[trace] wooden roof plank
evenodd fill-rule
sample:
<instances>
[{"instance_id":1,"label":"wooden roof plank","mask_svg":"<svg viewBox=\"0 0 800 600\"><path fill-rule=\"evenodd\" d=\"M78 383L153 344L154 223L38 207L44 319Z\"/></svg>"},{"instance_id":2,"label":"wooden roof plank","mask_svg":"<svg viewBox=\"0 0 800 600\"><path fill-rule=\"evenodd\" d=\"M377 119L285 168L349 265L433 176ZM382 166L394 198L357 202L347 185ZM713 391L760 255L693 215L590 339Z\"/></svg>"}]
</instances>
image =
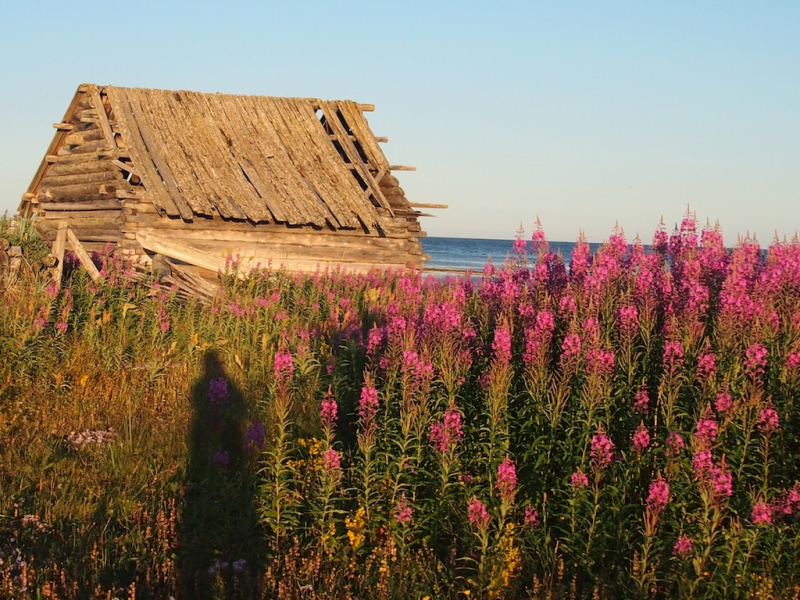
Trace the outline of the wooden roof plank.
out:
<instances>
[{"instance_id":1,"label":"wooden roof plank","mask_svg":"<svg viewBox=\"0 0 800 600\"><path fill-rule=\"evenodd\" d=\"M215 118L213 124L207 122L207 126L217 130L212 134L217 136L219 140L218 145L222 160L226 163L231 174L230 181L233 194L230 199L240 205L248 218L255 222L267 222L274 218L244 168L250 169L246 156L250 144L240 138L237 128L226 112L225 108L229 101L222 95L211 96L197 97L199 101L204 101L209 114L213 114ZM237 153L244 156L240 157Z\"/></svg>"},{"instance_id":2,"label":"wooden roof plank","mask_svg":"<svg viewBox=\"0 0 800 600\"><path fill-rule=\"evenodd\" d=\"M318 138L318 144L330 148L331 155L335 156L335 160L331 160L328 166L331 171L335 171L337 178L345 178L352 183L352 189L359 192L348 194L345 199L351 210L368 226L374 225L377 220L377 213L368 198L373 182L364 164L335 113L335 105L328 102L320 102L321 108L328 124L333 130L350 162L346 164L330 142L329 137L321 126L319 127ZM351 169L356 169L367 186L367 190L362 190L352 174ZM326 139L327 144L321 139L322 135ZM376 189L379 194L378 186L374 185Z\"/></svg>"},{"instance_id":3,"label":"wooden roof plank","mask_svg":"<svg viewBox=\"0 0 800 600\"><path fill-rule=\"evenodd\" d=\"M393 214L392 208L382 193L378 184L369 169L370 165L365 164L354 143L339 118L338 112L344 109L341 102L325 102L323 110L327 120L347 154L352 164L357 170L362 179L368 185L367 195L371 192L381 206L388 210L391 216ZM342 114L346 122L350 123L346 115ZM358 137L357 131L351 126L354 134Z\"/></svg>"},{"instance_id":4,"label":"wooden roof plank","mask_svg":"<svg viewBox=\"0 0 800 600\"><path fill-rule=\"evenodd\" d=\"M117 123L122 132L123 139L127 145L127 151L139 173L145 188L150 192L154 204L158 210L170 216L182 216L180 211L163 184L153 164L129 105L125 88L117 88L107 87L106 92L113 111L116 116Z\"/></svg>"},{"instance_id":5,"label":"wooden roof plank","mask_svg":"<svg viewBox=\"0 0 800 600\"><path fill-rule=\"evenodd\" d=\"M142 140L147 148L150 158L158 171L158 175L164 183L166 189L184 220L191 221L195 213L200 212L190 207L178 186L174 174L167 161L170 153L164 151L163 144L159 143L163 138L161 129L152 127L154 112L143 101L141 90L132 89L127 92L127 97L132 109L132 116L138 127Z\"/></svg>"},{"instance_id":6,"label":"wooden roof plank","mask_svg":"<svg viewBox=\"0 0 800 600\"><path fill-rule=\"evenodd\" d=\"M143 109L143 117L147 114L152 121L152 134L155 138L166 167L170 170L179 196L195 214L209 216L215 213L214 195L198 183L193 170L196 166L187 159L184 142L188 134L183 111L173 111L163 96L168 93L160 90L136 90L136 96Z\"/></svg>"},{"instance_id":7,"label":"wooden roof plank","mask_svg":"<svg viewBox=\"0 0 800 600\"><path fill-rule=\"evenodd\" d=\"M109 148L116 148L114 137L106 112L105 108L100 96L99 90L96 86L92 86L88 93L90 100L98 115L97 120L99 127L103 134L103 136L107 143Z\"/></svg>"},{"instance_id":8,"label":"wooden roof plank","mask_svg":"<svg viewBox=\"0 0 800 600\"><path fill-rule=\"evenodd\" d=\"M283 190L274 200L283 204L285 214L291 215L290 223L299 224L303 221L302 213L298 210L298 206L319 202L316 192L297 167L275 123L283 123L275 114L275 110L268 98L260 97L253 98L239 97L239 106L247 114L253 114L257 119L246 123L259 126L254 139L257 145L263 145L262 152L266 158L263 167L277 187ZM328 218L334 226L338 226L335 216L327 210Z\"/></svg>"},{"instance_id":9,"label":"wooden roof plank","mask_svg":"<svg viewBox=\"0 0 800 600\"><path fill-rule=\"evenodd\" d=\"M206 138L214 132L209 131L204 115L206 108L198 105L196 94L189 92L179 92L165 98L174 114L173 121L178 124L184 135L181 139L182 159L185 163L187 176L197 188L197 194L210 197L217 211L225 218L237 217L243 219L248 217L248 210L232 200L235 194L230 187L229 177L224 177L228 170L214 147L219 141L213 144Z\"/></svg>"},{"instance_id":10,"label":"wooden roof plank","mask_svg":"<svg viewBox=\"0 0 800 600\"><path fill-rule=\"evenodd\" d=\"M281 103L284 110L284 116L292 126L296 136L295 140L300 140L299 148L303 158L305 167L312 177L316 178L316 201L313 205L320 211L338 215L337 220L341 223L344 216L346 226L354 227L359 224L354 218L353 211L346 201L349 190L344 182L338 179L335 172L332 175L329 169L331 165L330 159L337 155L329 141L327 145L320 146L321 137L327 138L310 104L305 99L283 99ZM292 141L292 147L298 142Z\"/></svg>"},{"instance_id":11,"label":"wooden roof plank","mask_svg":"<svg viewBox=\"0 0 800 600\"><path fill-rule=\"evenodd\" d=\"M218 179L217 184L225 190L224 197L227 203L238 205L246 217L255 222L269 220L271 216L253 188L248 183L237 162L233 156L226 137L222 130L220 101L217 95L193 93L183 93L182 97L194 126L200 131L198 138L201 149L201 154L207 162L209 168L216 170Z\"/></svg>"},{"instance_id":12,"label":"wooden roof plank","mask_svg":"<svg viewBox=\"0 0 800 600\"><path fill-rule=\"evenodd\" d=\"M353 217L335 203L336 192L325 178L318 156L316 162L308 149L310 141L305 133L304 128L299 125L292 114L292 100L276 98L264 98L265 104L268 109L266 114L279 136L286 151L292 162L294 167L318 197L326 201L327 208L332 214L340 226L354 226ZM304 203L303 207L307 213L312 210L317 210L315 204L319 204L319 199L314 203Z\"/></svg>"},{"instance_id":13,"label":"wooden roof plank","mask_svg":"<svg viewBox=\"0 0 800 600\"><path fill-rule=\"evenodd\" d=\"M321 188L318 192L327 204L332 207L340 222L344 219L343 225L358 227L360 214L357 206L351 200L362 197L361 190L351 175L344 169L342 160L319 121L314 108L307 102L298 102L291 105L291 109L302 122L300 138L303 142L302 147L307 154L311 163L310 176L316 178ZM369 219L363 219L367 226L371 224Z\"/></svg>"},{"instance_id":14,"label":"wooden roof plank","mask_svg":"<svg viewBox=\"0 0 800 600\"><path fill-rule=\"evenodd\" d=\"M278 188L281 182L276 180L269 172L266 163L274 159L274 154L264 150L258 142L263 139L268 132L255 130L247 126L252 123L255 115L245 115L239 98L231 96L224 105L223 110L231 126L231 134L235 139L235 150L241 167L246 173L251 183L276 221L287 221L287 215L281 197L284 191Z\"/></svg>"},{"instance_id":15,"label":"wooden roof plank","mask_svg":"<svg viewBox=\"0 0 800 600\"><path fill-rule=\"evenodd\" d=\"M344 117L368 158L369 163L376 169L388 169L389 164L375 137L372 133L362 111L358 109L356 103L349 101L337 101L336 104L342 112Z\"/></svg>"}]
</instances>

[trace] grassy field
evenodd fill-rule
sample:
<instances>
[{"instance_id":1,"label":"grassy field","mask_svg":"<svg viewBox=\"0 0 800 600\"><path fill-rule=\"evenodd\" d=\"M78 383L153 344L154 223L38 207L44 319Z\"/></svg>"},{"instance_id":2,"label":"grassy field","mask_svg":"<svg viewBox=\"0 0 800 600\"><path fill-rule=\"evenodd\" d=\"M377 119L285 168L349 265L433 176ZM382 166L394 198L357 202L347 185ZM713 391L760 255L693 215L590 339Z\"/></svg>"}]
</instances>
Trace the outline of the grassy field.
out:
<instances>
[{"instance_id":1,"label":"grassy field","mask_svg":"<svg viewBox=\"0 0 800 600\"><path fill-rule=\"evenodd\" d=\"M503 267L488 265L479 279L435 279L418 275L260 272L237 279L235 258L212 305L178 301L167 286L136 284L125 261L109 252L96 256L104 281L96 284L70 260L61 289L26 272L4 292L0 331L0 597L15 598L748 598L800 598L800 242L775 243L765 253L750 239L727 251L718 230L697 231L690 216L673 235L657 229L651 253L616 231L595 255L579 240L569 266L552 253L539 229ZM47 249L29 228L8 235L3 221L0 235L25 246L30 261Z\"/></svg>"}]
</instances>

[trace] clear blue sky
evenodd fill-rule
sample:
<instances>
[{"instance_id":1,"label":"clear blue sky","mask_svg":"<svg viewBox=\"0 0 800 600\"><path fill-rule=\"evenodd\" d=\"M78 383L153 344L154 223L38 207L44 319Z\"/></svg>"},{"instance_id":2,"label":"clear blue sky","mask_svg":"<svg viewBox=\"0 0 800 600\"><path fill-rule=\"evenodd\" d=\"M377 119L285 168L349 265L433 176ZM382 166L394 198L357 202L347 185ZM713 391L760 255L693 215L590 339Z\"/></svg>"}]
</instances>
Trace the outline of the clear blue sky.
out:
<instances>
[{"instance_id":1,"label":"clear blue sky","mask_svg":"<svg viewBox=\"0 0 800 600\"><path fill-rule=\"evenodd\" d=\"M511 238L522 220L528 232L538 213L551 240L574 240L582 228L592 242L605 239L617 219L631 238L638 231L648 241L662 213L671 228L690 203L700 219L719 219L729 244L748 229L768 244L774 231L791 236L800 224L800 2L378 2L269 2L29 2L6 3L0 25L0 131L0 210L15 210L75 90L80 82L234 93L350 99L378 106L368 116L374 132L391 138L383 148L391 163L417 165L417 172L397 174L411 201L447 203L451 207L423 223L430 235Z\"/></svg>"}]
</instances>

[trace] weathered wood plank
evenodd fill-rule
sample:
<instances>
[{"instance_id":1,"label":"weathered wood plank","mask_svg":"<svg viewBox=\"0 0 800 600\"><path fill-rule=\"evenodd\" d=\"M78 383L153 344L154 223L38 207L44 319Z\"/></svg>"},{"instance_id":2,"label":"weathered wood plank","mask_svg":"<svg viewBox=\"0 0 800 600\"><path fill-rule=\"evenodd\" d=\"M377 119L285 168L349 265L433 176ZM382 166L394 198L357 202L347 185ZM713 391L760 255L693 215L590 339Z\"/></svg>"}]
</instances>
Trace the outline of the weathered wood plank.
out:
<instances>
[{"instance_id":1,"label":"weathered wood plank","mask_svg":"<svg viewBox=\"0 0 800 600\"><path fill-rule=\"evenodd\" d=\"M67 234L67 223L62 221L57 226L57 232L51 252L57 259L56 265L49 270L56 287L60 288L61 281L63 273L63 265Z\"/></svg>"},{"instance_id":2,"label":"weathered wood plank","mask_svg":"<svg viewBox=\"0 0 800 600\"><path fill-rule=\"evenodd\" d=\"M93 172L60 175L56 174L49 174L40 181L43 188L87 183L99 183L115 181L123 181L118 172L106 170Z\"/></svg>"},{"instance_id":3,"label":"weathered wood plank","mask_svg":"<svg viewBox=\"0 0 800 600\"><path fill-rule=\"evenodd\" d=\"M144 114L145 109L142 105L139 90L128 89L128 99L133 107L135 102L139 110L131 112L131 116L135 122L144 143L148 151L148 157L158 170L158 176L163 182L174 204L177 208L182 218L190 221L194 215L193 210L189 207L177 185L173 174L162 154L161 149L155 141L155 136L148 119L148 115ZM145 187L150 190L145 179Z\"/></svg>"},{"instance_id":4,"label":"weathered wood plank","mask_svg":"<svg viewBox=\"0 0 800 600\"><path fill-rule=\"evenodd\" d=\"M103 133L98 127L81 131L74 131L67 134L64 139L64 143L67 145L79 145L90 141L103 140Z\"/></svg>"},{"instance_id":5,"label":"weathered wood plank","mask_svg":"<svg viewBox=\"0 0 800 600\"><path fill-rule=\"evenodd\" d=\"M76 236L71 229L67 228L66 231L67 241L70 245L72 250L76 253L80 261L94 282L100 279L100 274L90 257Z\"/></svg>"},{"instance_id":6,"label":"weathered wood plank","mask_svg":"<svg viewBox=\"0 0 800 600\"><path fill-rule=\"evenodd\" d=\"M39 203L39 208L45 211L101 211L117 209L121 210L123 206L123 201L117 199L113 200L106 200L87 202L74 201L72 202L43 202Z\"/></svg>"},{"instance_id":7,"label":"weathered wood plank","mask_svg":"<svg viewBox=\"0 0 800 600\"><path fill-rule=\"evenodd\" d=\"M58 156L72 156L106 150L113 151L104 139L90 141L76 145L64 145L59 148L56 154Z\"/></svg>"},{"instance_id":8,"label":"weathered wood plank","mask_svg":"<svg viewBox=\"0 0 800 600\"><path fill-rule=\"evenodd\" d=\"M97 122L101 131L107 142L109 147L115 147L114 141L115 137L111 129L107 116L105 107L100 97L98 88L95 86L88 92L89 98L96 109L97 117Z\"/></svg>"},{"instance_id":9,"label":"weathered wood plank","mask_svg":"<svg viewBox=\"0 0 800 600\"><path fill-rule=\"evenodd\" d=\"M88 219L105 219L108 223L117 222L121 222L123 214L121 208L105 210L72 210L68 207L67 210L61 209L55 209L43 210L39 215L38 219L57 220L66 220L71 226L78 221L84 221ZM56 204L63 207L64 203L45 203L48 204ZM90 203L80 203L84 205Z\"/></svg>"},{"instance_id":10,"label":"weathered wood plank","mask_svg":"<svg viewBox=\"0 0 800 600\"><path fill-rule=\"evenodd\" d=\"M163 185L159 176L155 169L131 112L127 97L122 89L108 87L106 90L107 96L122 132L122 138L126 143L133 162L139 170L145 187L151 192L153 201L157 208L171 216L180 216L181 212L176 205Z\"/></svg>"}]
</instances>

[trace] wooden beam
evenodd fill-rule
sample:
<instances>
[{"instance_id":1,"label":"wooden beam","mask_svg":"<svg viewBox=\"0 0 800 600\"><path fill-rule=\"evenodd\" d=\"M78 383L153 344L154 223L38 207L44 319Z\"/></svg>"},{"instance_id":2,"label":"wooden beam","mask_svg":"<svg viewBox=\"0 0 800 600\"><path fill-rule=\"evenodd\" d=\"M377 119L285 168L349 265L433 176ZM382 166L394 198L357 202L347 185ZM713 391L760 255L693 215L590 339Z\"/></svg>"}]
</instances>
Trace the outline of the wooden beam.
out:
<instances>
[{"instance_id":1,"label":"wooden beam","mask_svg":"<svg viewBox=\"0 0 800 600\"><path fill-rule=\"evenodd\" d=\"M388 143L390 139L386 136L375 136L374 138L377 143Z\"/></svg>"},{"instance_id":2,"label":"wooden beam","mask_svg":"<svg viewBox=\"0 0 800 600\"><path fill-rule=\"evenodd\" d=\"M409 202L409 206L416 208L439 209L447 209L449 205L445 204L427 203L423 203Z\"/></svg>"},{"instance_id":3,"label":"wooden beam","mask_svg":"<svg viewBox=\"0 0 800 600\"><path fill-rule=\"evenodd\" d=\"M375 111L375 105L373 104L357 104L356 106L363 112L371 112Z\"/></svg>"},{"instance_id":4,"label":"wooden beam","mask_svg":"<svg viewBox=\"0 0 800 600\"><path fill-rule=\"evenodd\" d=\"M394 165L390 165L390 170L395 171L416 171L416 167L414 166Z\"/></svg>"},{"instance_id":5,"label":"wooden beam","mask_svg":"<svg viewBox=\"0 0 800 600\"><path fill-rule=\"evenodd\" d=\"M97 121L104 136L107 140L110 147L114 145L114 136L109 123L104 105L100 97L99 91L96 87L89 91L90 98L98 114Z\"/></svg>"},{"instance_id":6,"label":"wooden beam","mask_svg":"<svg viewBox=\"0 0 800 600\"><path fill-rule=\"evenodd\" d=\"M63 265L67 233L67 224L64 220L58 223L58 229L51 253L56 257L58 261L55 267L51 268L50 271L51 275L56 287L60 288L63 271Z\"/></svg>"},{"instance_id":7,"label":"wooden beam","mask_svg":"<svg viewBox=\"0 0 800 600\"><path fill-rule=\"evenodd\" d=\"M124 206L122 200L98 200L100 201L86 202L75 201L67 202L43 202L39 203L39 207L43 210L60 211L94 211L120 209Z\"/></svg>"},{"instance_id":8,"label":"wooden beam","mask_svg":"<svg viewBox=\"0 0 800 600\"><path fill-rule=\"evenodd\" d=\"M71 229L66 228L66 236L72 250L75 252L82 264L89 274L93 281L100 279L100 274L89 255L83 247L78 239ZM61 231L61 226L59 229L59 235Z\"/></svg>"},{"instance_id":9,"label":"wooden beam","mask_svg":"<svg viewBox=\"0 0 800 600\"><path fill-rule=\"evenodd\" d=\"M62 122L63 123L55 123L53 124L53 128L57 129L59 131L72 131L76 128L74 124Z\"/></svg>"},{"instance_id":10,"label":"wooden beam","mask_svg":"<svg viewBox=\"0 0 800 600\"><path fill-rule=\"evenodd\" d=\"M116 159L114 159L110 162L121 169L138 176L141 178L141 174L136 170L132 164L128 164Z\"/></svg>"}]
</instances>

